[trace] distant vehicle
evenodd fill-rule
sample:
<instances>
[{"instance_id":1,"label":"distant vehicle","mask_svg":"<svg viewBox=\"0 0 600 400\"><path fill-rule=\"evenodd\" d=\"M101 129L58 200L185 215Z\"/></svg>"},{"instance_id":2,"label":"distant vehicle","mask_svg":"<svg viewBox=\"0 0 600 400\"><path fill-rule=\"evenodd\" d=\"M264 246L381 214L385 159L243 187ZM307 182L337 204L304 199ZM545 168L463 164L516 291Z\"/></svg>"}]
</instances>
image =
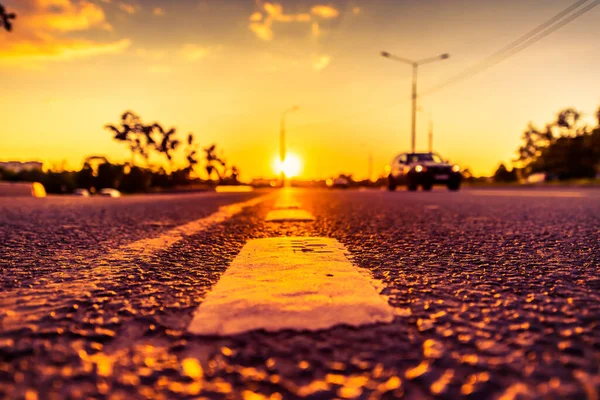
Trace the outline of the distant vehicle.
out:
<instances>
[{"instance_id":1,"label":"distant vehicle","mask_svg":"<svg viewBox=\"0 0 600 400\"><path fill-rule=\"evenodd\" d=\"M542 183L549 179L547 179L547 174L545 173L534 173L536 174L532 174L527 177L526 182L532 184Z\"/></svg>"},{"instance_id":2,"label":"distant vehicle","mask_svg":"<svg viewBox=\"0 0 600 400\"><path fill-rule=\"evenodd\" d=\"M90 196L90 192L86 189L78 188L73 193L74 196L84 197L88 197Z\"/></svg>"},{"instance_id":3,"label":"distant vehicle","mask_svg":"<svg viewBox=\"0 0 600 400\"><path fill-rule=\"evenodd\" d=\"M99 193L100 196L107 197L117 198L121 197L121 193L118 190L110 188L103 188Z\"/></svg>"},{"instance_id":4,"label":"distant vehicle","mask_svg":"<svg viewBox=\"0 0 600 400\"><path fill-rule=\"evenodd\" d=\"M463 178L458 165L453 165L446 162L438 155L434 153L404 153L399 155L392 161L390 173L388 179L388 190L393 191L400 185L406 185L409 191L416 191L420 185L424 191L430 191L434 185L446 185L450 191L456 191L460 189L461 182Z\"/></svg>"},{"instance_id":5,"label":"distant vehicle","mask_svg":"<svg viewBox=\"0 0 600 400\"><path fill-rule=\"evenodd\" d=\"M326 183L329 188L342 188L344 189L349 187L349 181L347 178L340 176L340 177L332 179L331 178L326 180Z\"/></svg>"}]
</instances>

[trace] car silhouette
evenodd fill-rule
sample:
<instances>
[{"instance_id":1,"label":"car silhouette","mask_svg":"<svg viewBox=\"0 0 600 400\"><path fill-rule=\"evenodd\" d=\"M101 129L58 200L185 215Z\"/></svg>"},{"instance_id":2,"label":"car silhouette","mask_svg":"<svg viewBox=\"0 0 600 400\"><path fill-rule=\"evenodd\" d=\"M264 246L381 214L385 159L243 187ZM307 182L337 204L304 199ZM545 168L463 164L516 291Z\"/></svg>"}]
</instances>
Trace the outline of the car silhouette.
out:
<instances>
[{"instance_id":1,"label":"car silhouette","mask_svg":"<svg viewBox=\"0 0 600 400\"><path fill-rule=\"evenodd\" d=\"M104 197L119 198L121 197L121 193L116 189L110 188L103 188L99 193L100 196Z\"/></svg>"},{"instance_id":2,"label":"car silhouette","mask_svg":"<svg viewBox=\"0 0 600 400\"><path fill-rule=\"evenodd\" d=\"M459 166L450 164L446 162L438 155L434 153L403 153L394 158L391 165L390 173L388 177L388 189L393 192L400 185L406 185L409 191L416 191L420 185L424 191L430 191L434 185L446 185L450 191L456 191L460 189L462 178Z\"/></svg>"},{"instance_id":3,"label":"car silhouette","mask_svg":"<svg viewBox=\"0 0 600 400\"><path fill-rule=\"evenodd\" d=\"M89 197L90 196L90 192L87 189L83 188L77 188L79 189L75 189L73 193L73 196L85 197Z\"/></svg>"}]
</instances>

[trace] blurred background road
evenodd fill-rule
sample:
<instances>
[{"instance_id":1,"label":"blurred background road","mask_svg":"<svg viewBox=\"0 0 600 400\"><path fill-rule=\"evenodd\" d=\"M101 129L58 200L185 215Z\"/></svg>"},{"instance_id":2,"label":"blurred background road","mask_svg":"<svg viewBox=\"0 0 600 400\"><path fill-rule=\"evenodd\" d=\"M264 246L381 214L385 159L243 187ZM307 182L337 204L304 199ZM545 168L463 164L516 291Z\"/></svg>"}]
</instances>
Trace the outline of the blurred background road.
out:
<instances>
[{"instance_id":1,"label":"blurred background road","mask_svg":"<svg viewBox=\"0 0 600 400\"><path fill-rule=\"evenodd\" d=\"M315 217L314 222L265 222L265 218L282 196L282 191L229 194L196 194L90 198L0 199L0 398L122 397L174 398L196 396L223 398L329 398L454 397L493 398L540 397L596 398L600 389L600 189L501 189L419 192L293 190L292 200ZM282 236L309 236L335 238L349 250L352 263L383 282L382 293L397 313L392 323L358 327L340 326L316 332L306 331L250 332L231 337L200 337L186 332L194 312L248 240Z\"/></svg>"}]
</instances>

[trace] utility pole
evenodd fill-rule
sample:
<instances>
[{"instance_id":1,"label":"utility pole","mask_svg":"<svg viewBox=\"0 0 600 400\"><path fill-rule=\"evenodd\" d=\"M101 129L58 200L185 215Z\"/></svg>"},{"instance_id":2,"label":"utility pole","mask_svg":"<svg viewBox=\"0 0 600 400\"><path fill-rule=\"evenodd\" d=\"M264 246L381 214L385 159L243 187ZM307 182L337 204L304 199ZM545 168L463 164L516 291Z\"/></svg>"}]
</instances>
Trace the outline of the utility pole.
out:
<instances>
[{"instance_id":1,"label":"utility pole","mask_svg":"<svg viewBox=\"0 0 600 400\"><path fill-rule=\"evenodd\" d=\"M411 135L411 152L415 154L416 148L416 134L417 112L417 85L418 67L418 63L413 63L412 88L412 112Z\"/></svg>"},{"instance_id":2,"label":"utility pole","mask_svg":"<svg viewBox=\"0 0 600 400\"><path fill-rule=\"evenodd\" d=\"M373 172L373 157L372 150L369 151L368 162L368 180L370 181L372 180Z\"/></svg>"},{"instance_id":3,"label":"utility pole","mask_svg":"<svg viewBox=\"0 0 600 400\"><path fill-rule=\"evenodd\" d=\"M430 119L429 130L429 152L432 153L433 151L433 123L432 119Z\"/></svg>"},{"instance_id":4,"label":"utility pole","mask_svg":"<svg viewBox=\"0 0 600 400\"><path fill-rule=\"evenodd\" d=\"M394 55L385 51L381 51L382 56L390 59L408 64L412 66L412 110L411 133L411 150L414 154L416 150L416 119L418 94L417 89L418 67L421 65L435 61L448 59L451 56L447 53L437 56L415 61Z\"/></svg>"}]
</instances>

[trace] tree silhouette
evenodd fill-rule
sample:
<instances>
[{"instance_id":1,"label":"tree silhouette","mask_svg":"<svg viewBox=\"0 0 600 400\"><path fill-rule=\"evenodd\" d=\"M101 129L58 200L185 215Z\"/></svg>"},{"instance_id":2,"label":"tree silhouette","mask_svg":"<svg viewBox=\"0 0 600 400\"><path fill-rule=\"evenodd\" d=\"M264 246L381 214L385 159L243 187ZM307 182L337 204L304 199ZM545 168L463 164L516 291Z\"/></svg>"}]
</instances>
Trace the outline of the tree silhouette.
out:
<instances>
[{"instance_id":1,"label":"tree silhouette","mask_svg":"<svg viewBox=\"0 0 600 400\"><path fill-rule=\"evenodd\" d=\"M95 189L100 190L106 188L118 188L124 175L124 166L120 165L112 164L108 162L104 162L98 166L98 173L95 180Z\"/></svg>"},{"instance_id":2,"label":"tree silhouette","mask_svg":"<svg viewBox=\"0 0 600 400\"><path fill-rule=\"evenodd\" d=\"M576 110L572 108L568 108L561 111L557 114L555 125L559 132L559 136L563 137L567 136L570 137L574 137L584 132L588 128L584 125L581 125L581 113Z\"/></svg>"},{"instance_id":3,"label":"tree silhouette","mask_svg":"<svg viewBox=\"0 0 600 400\"><path fill-rule=\"evenodd\" d=\"M470 170L470 168L465 168L462 172L464 179L468 180L473 178L473 174Z\"/></svg>"},{"instance_id":4,"label":"tree silhouette","mask_svg":"<svg viewBox=\"0 0 600 400\"><path fill-rule=\"evenodd\" d=\"M525 176L533 173L542 172L547 174L547 179L559 179L592 178L600 172L600 108L597 112L598 126L592 130L582 122L580 112L572 108L568 108L559 112L554 121L546 126L545 130L538 130L531 123L523 133L521 146L517 150L518 158L514 161L522 167L518 172L523 172ZM497 171L497 176L503 175L504 171Z\"/></svg>"},{"instance_id":5,"label":"tree silhouette","mask_svg":"<svg viewBox=\"0 0 600 400\"><path fill-rule=\"evenodd\" d=\"M538 143L538 139L540 135L539 131L535 127L531 122L527 128L522 135L522 142L521 146L517 149L517 159L514 161L524 164L529 164L534 158L538 156L539 148Z\"/></svg>"},{"instance_id":6,"label":"tree silhouette","mask_svg":"<svg viewBox=\"0 0 600 400\"><path fill-rule=\"evenodd\" d=\"M188 164L186 168L189 173L193 172L196 166L199 162L196 157L197 157L197 146L195 143L195 139L193 133L189 133L187 139L186 156L186 160Z\"/></svg>"},{"instance_id":7,"label":"tree silhouette","mask_svg":"<svg viewBox=\"0 0 600 400\"><path fill-rule=\"evenodd\" d=\"M8 13L5 8L1 3L0 5L0 27L2 27L8 32L12 31L13 26L11 20L17 19L16 18L16 14L14 13Z\"/></svg>"},{"instance_id":8,"label":"tree silhouette","mask_svg":"<svg viewBox=\"0 0 600 400\"><path fill-rule=\"evenodd\" d=\"M84 188L90 190L94 187L94 172L91 166L85 162L81 170L76 172L75 177L76 188Z\"/></svg>"},{"instance_id":9,"label":"tree silhouette","mask_svg":"<svg viewBox=\"0 0 600 400\"><path fill-rule=\"evenodd\" d=\"M572 108L568 108L558 113L556 122L557 126L561 127L570 128L574 127L577 122L580 119L581 115L579 112Z\"/></svg>"},{"instance_id":10,"label":"tree silhouette","mask_svg":"<svg viewBox=\"0 0 600 400\"><path fill-rule=\"evenodd\" d=\"M118 124L108 124L104 127L111 132L116 141L127 144L131 151L132 157L131 168L135 167L135 155L141 155L145 160L148 167L150 155L156 153L165 157L169 164L170 168L169 172L163 171L152 175L151 180L161 187L190 183L190 176L200 162L198 155L199 151L193 133L189 133L184 143L177 138L177 131L174 127L167 130L158 121L148 125L143 123L140 117L131 111L126 111L121 116ZM206 171L210 180L216 173L219 183L228 182L238 182L239 170L235 165L229 168L225 160L217 154L217 146L214 144L204 149L206 163ZM180 169L174 169L175 152L185 144L183 156L187 162L186 166ZM132 185L131 182L126 182L129 189L137 191L147 187L146 185L138 186ZM136 175L141 178L146 176L136 169Z\"/></svg>"},{"instance_id":11,"label":"tree silhouette","mask_svg":"<svg viewBox=\"0 0 600 400\"><path fill-rule=\"evenodd\" d=\"M236 166L232 166L230 171L229 178L232 181L236 183L238 182L239 174L239 170Z\"/></svg>"},{"instance_id":12,"label":"tree silhouette","mask_svg":"<svg viewBox=\"0 0 600 400\"><path fill-rule=\"evenodd\" d=\"M504 183L509 182L513 182L517 181L516 169L514 167L510 172L502 162L498 168L495 173L493 177L494 181L497 182L502 182Z\"/></svg>"},{"instance_id":13,"label":"tree silhouette","mask_svg":"<svg viewBox=\"0 0 600 400\"><path fill-rule=\"evenodd\" d=\"M142 123L140 117L131 111L126 111L121 116L120 127L111 124L105 125L105 129L107 129L114 133L114 139L118 141L126 143L129 147L132 155L132 164L135 164L135 155L139 154L147 161L149 157L149 153L148 144L154 143L146 128Z\"/></svg>"},{"instance_id":14,"label":"tree silhouette","mask_svg":"<svg viewBox=\"0 0 600 400\"><path fill-rule=\"evenodd\" d=\"M131 111L126 111L121 116L121 120L119 126L109 124L104 127L114 133L114 139L121 142L127 143L132 154L132 165L134 162L136 153L140 155L148 162L148 161L153 150L164 156L172 167L173 153L177 150L181 143L176 137L176 128L165 130L162 125L156 122L148 125L143 123L140 117Z\"/></svg>"},{"instance_id":15,"label":"tree silhouette","mask_svg":"<svg viewBox=\"0 0 600 400\"><path fill-rule=\"evenodd\" d=\"M165 156L170 164L172 161L172 152L176 150L180 144L180 140L173 138L176 133L176 129L172 128L166 132L160 124L154 123L151 127L149 134L147 135L151 140L151 136L150 134L153 130L157 130L161 136L160 140L157 142L152 141L148 143L153 144L157 151Z\"/></svg>"},{"instance_id":16,"label":"tree silhouette","mask_svg":"<svg viewBox=\"0 0 600 400\"><path fill-rule=\"evenodd\" d=\"M143 193L149 191L152 183L153 175L151 171L138 167L135 166L128 168L128 172L123 176L120 182L118 189L123 192L128 193Z\"/></svg>"},{"instance_id":17,"label":"tree silhouette","mask_svg":"<svg viewBox=\"0 0 600 400\"><path fill-rule=\"evenodd\" d=\"M216 149L216 144L212 144L212 145L204 149L205 154L206 166L206 171L210 180L214 171L217 175L220 183L225 177L226 167L226 163L221 157L217 156Z\"/></svg>"},{"instance_id":18,"label":"tree silhouette","mask_svg":"<svg viewBox=\"0 0 600 400\"><path fill-rule=\"evenodd\" d=\"M110 163L106 157L102 156L88 156L84 161L84 167L88 167L91 170L93 175L96 177L98 173L98 169L99 165L106 163Z\"/></svg>"}]
</instances>

